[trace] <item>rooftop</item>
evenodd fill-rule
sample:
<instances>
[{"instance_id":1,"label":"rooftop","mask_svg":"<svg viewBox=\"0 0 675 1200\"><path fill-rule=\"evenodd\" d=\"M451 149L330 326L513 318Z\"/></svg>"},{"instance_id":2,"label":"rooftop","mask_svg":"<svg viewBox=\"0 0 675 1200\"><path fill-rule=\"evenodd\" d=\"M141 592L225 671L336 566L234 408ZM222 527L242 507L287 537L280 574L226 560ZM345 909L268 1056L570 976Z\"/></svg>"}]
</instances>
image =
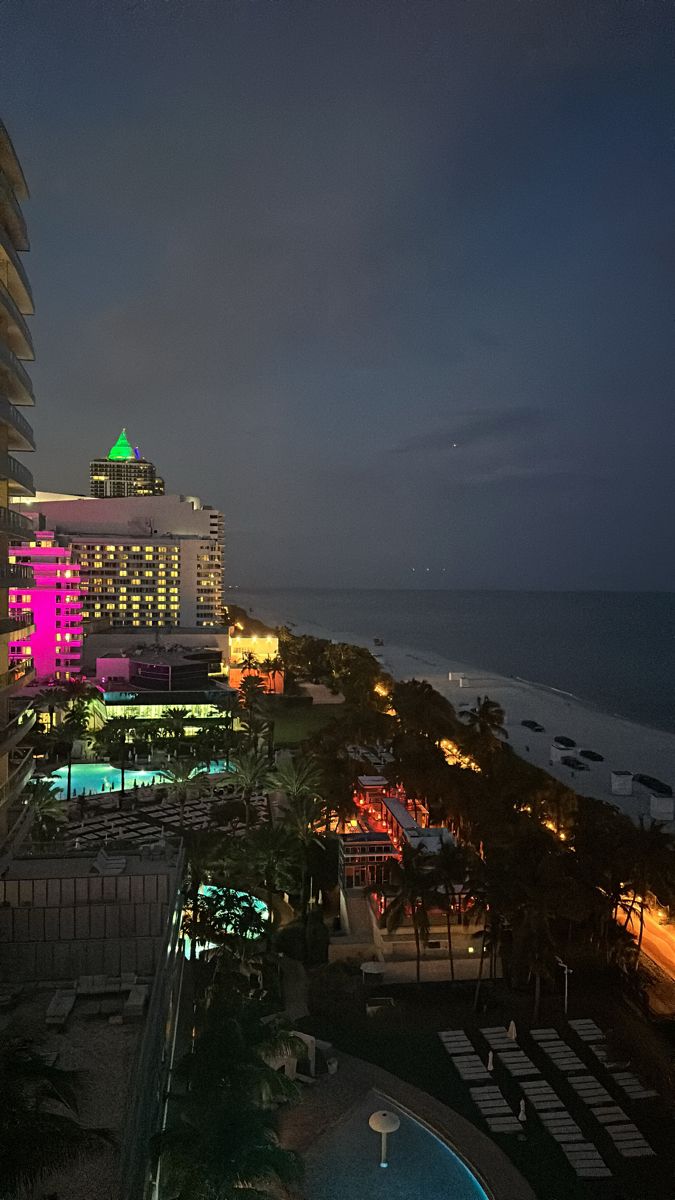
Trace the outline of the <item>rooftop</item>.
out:
<instances>
[{"instance_id":1,"label":"rooftop","mask_svg":"<svg viewBox=\"0 0 675 1200\"><path fill-rule=\"evenodd\" d=\"M128 461L140 459L140 453L138 449L133 447L129 441L127 434L126 428L123 428L117 440L111 448L107 457L109 461Z\"/></svg>"}]
</instances>

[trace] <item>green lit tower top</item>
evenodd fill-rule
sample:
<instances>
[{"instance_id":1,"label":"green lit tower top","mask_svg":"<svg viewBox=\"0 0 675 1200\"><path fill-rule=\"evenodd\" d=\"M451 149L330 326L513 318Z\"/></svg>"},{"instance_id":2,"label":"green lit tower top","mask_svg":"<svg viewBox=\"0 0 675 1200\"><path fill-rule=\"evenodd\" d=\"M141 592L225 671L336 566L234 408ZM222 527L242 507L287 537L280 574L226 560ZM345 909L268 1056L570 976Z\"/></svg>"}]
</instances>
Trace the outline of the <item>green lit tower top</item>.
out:
<instances>
[{"instance_id":1,"label":"green lit tower top","mask_svg":"<svg viewBox=\"0 0 675 1200\"><path fill-rule=\"evenodd\" d=\"M94 497L101 498L160 495L165 494L164 481L157 474L154 464L141 456L139 449L131 444L125 427L105 458L93 459L90 464L90 494Z\"/></svg>"}]
</instances>

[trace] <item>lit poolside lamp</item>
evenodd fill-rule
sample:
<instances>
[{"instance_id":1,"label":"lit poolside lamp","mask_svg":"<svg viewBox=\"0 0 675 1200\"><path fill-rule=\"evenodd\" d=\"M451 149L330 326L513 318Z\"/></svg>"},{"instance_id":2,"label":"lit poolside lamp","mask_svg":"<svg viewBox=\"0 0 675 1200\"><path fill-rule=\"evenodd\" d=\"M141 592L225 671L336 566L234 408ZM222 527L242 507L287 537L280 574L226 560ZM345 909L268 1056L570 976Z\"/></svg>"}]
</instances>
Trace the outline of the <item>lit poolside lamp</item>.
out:
<instances>
[{"instance_id":1,"label":"lit poolside lamp","mask_svg":"<svg viewBox=\"0 0 675 1200\"><path fill-rule=\"evenodd\" d=\"M400 1119L397 1114L387 1110L379 1110L371 1114L369 1121L370 1128L381 1135L380 1168L388 1168L387 1153L387 1139L388 1135L398 1130L400 1126Z\"/></svg>"}]
</instances>

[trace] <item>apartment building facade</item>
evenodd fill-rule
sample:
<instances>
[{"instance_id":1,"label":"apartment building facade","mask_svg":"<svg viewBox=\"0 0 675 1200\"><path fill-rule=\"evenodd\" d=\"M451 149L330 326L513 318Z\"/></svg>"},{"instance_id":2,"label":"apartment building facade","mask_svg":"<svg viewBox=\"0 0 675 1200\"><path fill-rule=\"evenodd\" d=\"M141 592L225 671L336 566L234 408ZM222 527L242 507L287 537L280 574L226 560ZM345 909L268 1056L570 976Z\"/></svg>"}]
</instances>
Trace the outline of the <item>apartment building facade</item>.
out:
<instances>
[{"instance_id":1,"label":"apartment building facade","mask_svg":"<svg viewBox=\"0 0 675 1200\"><path fill-rule=\"evenodd\" d=\"M33 431L22 410L34 404L33 387L24 362L34 359L33 344L26 318L34 312L31 290L21 256L30 248L20 202L28 197L28 190L21 166L5 126L0 121L0 845L4 841L20 811L17 807L18 798L32 772L33 758L23 739L36 719L22 696L22 689L35 677L30 657L19 657L10 664L9 647L18 637L28 637L34 629L31 611L20 606L9 612L9 591L10 587L27 585L33 580L30 566L9 561L9 545L31 537L31 523L11 506L12 499L34 495L32 473L14 454L35 450Z\"/></svg>"},{"instance_id":2,"label":"apartment building facade","mask_svg":"<svg viewBox=\"0 0 675 1200\"><path fill-rule=\"evenodd\" d=\"M40 531L28 543L13 545L10 550L10 562L25 565L33 572L34 582L10 589L9 604L10 617L19 616L26 610L32 613L34 632L25 634L20 640L11 641L9 647L11 664L31 658L37 681L45 683L53 681L66 682L80 674L83 637L82 599L79 566L70 546L60 544L53 531Z\"/></svg>"}]
</instances>

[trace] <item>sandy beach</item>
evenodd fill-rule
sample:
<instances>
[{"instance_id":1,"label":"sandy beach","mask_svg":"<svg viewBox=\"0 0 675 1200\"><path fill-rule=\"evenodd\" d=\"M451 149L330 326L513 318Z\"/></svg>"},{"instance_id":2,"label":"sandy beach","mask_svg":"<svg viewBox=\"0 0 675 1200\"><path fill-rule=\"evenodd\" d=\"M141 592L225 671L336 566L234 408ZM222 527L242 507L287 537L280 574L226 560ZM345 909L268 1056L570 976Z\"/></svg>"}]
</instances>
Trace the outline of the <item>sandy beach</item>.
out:
<instances>
[{"instance_id":1,"label":"sandy beach","mask_svg":"<svg viewBox=\"0 0 675 1200\"><path fill-rule=\"evenodd\" d=\"M638 784L634 784L632 796L616 796L611 793L610 773L617 770L650 775L675 788L675 735L597 710L572 696L528 681L484 672L470 665L399 645L374 646L372 641L348 630L330 630L306 621L293 630L315 636L367 646L381 662L384 668L396 679L425 679L451 700L457 710L474 703L477 696L487 694L504 707L510 743L517 752L580 793L608 801L635 819L650 814L650 792ZM577 758L580 749L594 750L603 756L603 762L587 762L587 771L572 771L567 765L549 762L552 739L560 734L573 739L577 748L569 752ZM256 615L272 624L286 619L282 616L266 611L257 605ZM533 720L543 725L545 732L536 733L520 724L524 720ZM667 827L675 832L675 821Z\"/></svg>"}]
</instances>

